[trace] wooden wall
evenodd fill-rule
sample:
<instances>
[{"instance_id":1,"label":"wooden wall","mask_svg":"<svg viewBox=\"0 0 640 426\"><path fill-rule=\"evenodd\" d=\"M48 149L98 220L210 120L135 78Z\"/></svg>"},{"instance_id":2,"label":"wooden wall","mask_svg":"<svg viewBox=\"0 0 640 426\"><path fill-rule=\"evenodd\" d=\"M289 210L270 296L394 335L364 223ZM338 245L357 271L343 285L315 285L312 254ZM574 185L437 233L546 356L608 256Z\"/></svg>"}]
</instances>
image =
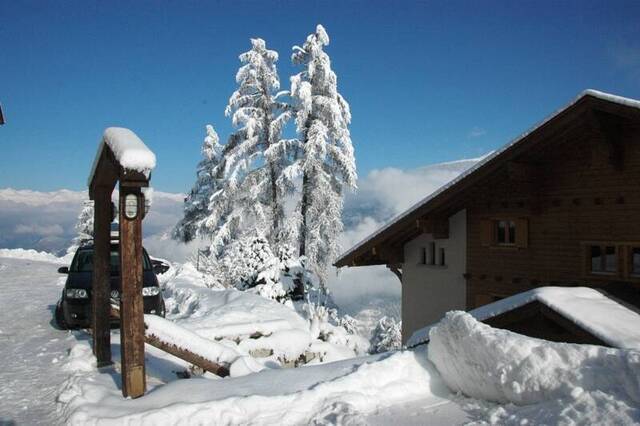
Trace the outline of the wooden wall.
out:
<instances>
[{"instance_id":1,"label":"wooden wall","mask_svg":"<svg viewBox=\"0 0 640 426\"><path fill-rule=\"evenodd\" d=\"M596 120L592 114L578 118L573 125L549 139L524 157L515 159L489 178L475 186L472 193L467 195L468 244L467 251L467 308L473 308L499 298L544 285L583 285L602 288L627 299L632 303L640 305L640 279L630 278L624 275L595 277L586 273L585 252L588 242L640 242L640 126L629 121L607 118ZM528 243L526 248L483 246L481 221L501 218L526 219L528 224ZM619 270L623 271L627 268L619 254Z\"/></svg>"}]
</instances>

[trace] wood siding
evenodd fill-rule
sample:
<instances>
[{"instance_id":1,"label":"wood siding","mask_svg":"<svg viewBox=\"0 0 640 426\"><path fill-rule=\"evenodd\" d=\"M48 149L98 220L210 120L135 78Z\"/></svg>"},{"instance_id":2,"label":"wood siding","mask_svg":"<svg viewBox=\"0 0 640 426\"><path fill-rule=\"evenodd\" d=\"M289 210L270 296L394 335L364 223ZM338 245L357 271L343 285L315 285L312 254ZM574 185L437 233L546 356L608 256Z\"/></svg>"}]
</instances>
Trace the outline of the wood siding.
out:
<instances>
[{"instance_id":1,"label":"wood siding","mask_svg":"<svg viewBox=\"0 0 640 426\"><path fill-rule=\"evenodd\" d=\"M640 279L628 277L628 264L623 263L623 256L618 255L618 270L623 272L614 276L594 276L587 273L586 254L589 242L640 242L640 127L632 122L606 117L597 119L583 116L572 126L554 135L539 149L518 160L523 166L514 168L506 165L474 188L472 194L467 195L467 308L473 308L492 300L544 285L583 285L602 288L614 294L627 291L631 299L640 298ZM487 243L487 220L506 219L518 220L517 233L526 225L527 230L526 241L521 233L516 247L498 247Z\"/></svg>"}]
</instances>

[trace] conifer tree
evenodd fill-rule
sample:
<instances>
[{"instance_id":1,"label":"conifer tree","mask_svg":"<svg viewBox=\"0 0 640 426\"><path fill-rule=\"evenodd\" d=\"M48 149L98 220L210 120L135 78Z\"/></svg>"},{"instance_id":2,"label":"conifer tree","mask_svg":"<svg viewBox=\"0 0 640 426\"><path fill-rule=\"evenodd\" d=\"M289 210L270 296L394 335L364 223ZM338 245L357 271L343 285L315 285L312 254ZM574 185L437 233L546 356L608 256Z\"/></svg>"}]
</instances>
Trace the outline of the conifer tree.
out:
<instances>
[{"instance_id":1,"label":"conifer tree","mask_svg":"<svg viewBox=\"0 0 640 426\"><path fill-rule=\"evenodd\" d=\"M336 75L331 68L331 60L323 48L329 44L329 38L324 28L319 24L315 32L309 35L302 47L293 46L292 62L302 67L302 71L291 77L291 96L294 102L296 127L299 138L300 148L298 157L284 174L302 174L301 200L298 207L298 218L299 228L298 239L299 255L309 258L309 264L324 282L327 268L338 252L338 238L343 228L341 216L345 188L355 189L357 177L354 152L348 127L352 118L347 101L338 93Z\"/></svg>"},{"instance_id":2,"label":"conifer tree","mask_svg":"<svg viewBox=\"0 0 640 426\"><path fill-rule=\"evenodd\" d=\"M284 206L284 197L290 185L282 172L288 161L290 141L282 140L282 131L291 115L287 104L278 100L285 92L276 92L281 87L276 67L278 56L277 52L267 49L263 39L251 39L252 48L239 56L242 65L236 75L237 89L230 98L225 114L232 118L232 123L237 129L230 139L233 145L226 154L225 174L227 178L227 193L223 194L233 199L235 217L245 222L244 227L250 229L257 235L266 237L273 249L277 248L283 238Z\"/></svg>"},{"instance_id":3,"label":"conifer tree","mask_svg":"<svg viewBox=\"0 0 640 426\"><path fill-rule=\"evenodd\" d=\"M206 136L203 143L201 152L203 157L197 166L196 181L191 191L184 200L184 215L173 230L173 237L184 242L188 242L198 237L211 237L217 226L212 226L208 220L212 214L211 207L211 199L221 188L223 184L224 160L223 146L219 142L219 138L212 125L206 125Z\"/></svg>"}]
</instances>

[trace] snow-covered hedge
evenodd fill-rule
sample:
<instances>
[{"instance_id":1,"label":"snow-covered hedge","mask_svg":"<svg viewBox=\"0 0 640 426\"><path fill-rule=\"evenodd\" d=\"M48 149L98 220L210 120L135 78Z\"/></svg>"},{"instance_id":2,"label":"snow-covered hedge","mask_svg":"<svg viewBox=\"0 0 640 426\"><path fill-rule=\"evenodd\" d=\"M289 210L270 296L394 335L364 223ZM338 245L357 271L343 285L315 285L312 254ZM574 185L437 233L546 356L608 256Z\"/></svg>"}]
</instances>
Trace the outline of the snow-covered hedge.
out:
<instances>
[{"instance_id":1,"label":"snow-covered hedge","mask_svg":"<svg viewBox=\"0 0 640 426\"><path fill-rule=\"evenodd\" d=\"M565 404L556 404L565 411L555 411L553 422L561 420L564 415L571 416L570 407L583 411L580 416L585 417L587 411L596 416L593 420L601 419L601 415L620 415L622 425L632 418L640 419L640 369L640 352L595 346L551 342L524 336L504 330L495 329L478 321L465 312L455 311L446 314L445 318L431 330L428 357L436 366L444 381L451 390L473 397L501 403L512 403L517 405L548 403L563 399Z\"/></svg>"}]
</instances>

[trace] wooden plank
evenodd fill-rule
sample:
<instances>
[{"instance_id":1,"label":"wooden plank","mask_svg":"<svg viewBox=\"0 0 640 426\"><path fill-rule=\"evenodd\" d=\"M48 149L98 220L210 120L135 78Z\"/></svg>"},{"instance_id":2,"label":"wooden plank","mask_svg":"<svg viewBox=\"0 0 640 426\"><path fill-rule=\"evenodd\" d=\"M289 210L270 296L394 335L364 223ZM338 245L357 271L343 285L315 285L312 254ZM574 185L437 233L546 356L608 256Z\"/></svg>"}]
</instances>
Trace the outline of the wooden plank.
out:
<instances>
[{"instance_id":1,"label":"wooden plank","mask_svg":"<svg viewBox=\"0 0 640 426\"><path fill-rule=\"evenodd\" d=\"M120 323L121 333L121 348L123 396L136 398L144 394L146 386L145 379L143 301L142 291L143 283L142 221L142 213L144 209L144 200L141 193L140 188L128 188L120 186L120 242L119 246L120 254L121 293L120 304L121 319ZM130 194L135 196L137 201L137 215L132 219L126 217L125 198Z\"/></svg>"},{"instance_id":2,"label":"wooden plank","mask_svg":"<svg viewBox=\"0 0 640 426\"><path fill-rule=\"evenodd\" d=\"M92 289L92 316L93 342L93 352L96 357L98 368L112 363L111 359L110 336L109 305L110 281L110 233L111 211L111 189L107 187L98 187L94 195L95 200L94 209L94 243Z\"/></svg>"},{"instance_id":3,"label":"wooden plank","mask_svg":"<svg viewBox=\"0 0 640 426\"><path fill-rule=\"evenodd\" d=\"M183 360L221 377L225 377L229 375L229 369L226 367L211 361L183 348L177 347L176 345L167 343L157 338L156 336L147 334L145 337L145 341L149 344Z\"/></svg>"},{"instance_id":4,"label":"wooden plank","mask_svg":"<svg viewBox=\"0 0 640 426\"><path fill-rule=\"evenodd\" d=\"M208 371L221 377L225 377L229 375L229 368L192 352L186 349L178 347L173 344L165 342L156 336L145 331L145 343L155 347L196 366L206 371ZM111 313L112 316L118 318L120 317L119 309L114 309L112 306Z\"/></svg>"}]
</instances>

